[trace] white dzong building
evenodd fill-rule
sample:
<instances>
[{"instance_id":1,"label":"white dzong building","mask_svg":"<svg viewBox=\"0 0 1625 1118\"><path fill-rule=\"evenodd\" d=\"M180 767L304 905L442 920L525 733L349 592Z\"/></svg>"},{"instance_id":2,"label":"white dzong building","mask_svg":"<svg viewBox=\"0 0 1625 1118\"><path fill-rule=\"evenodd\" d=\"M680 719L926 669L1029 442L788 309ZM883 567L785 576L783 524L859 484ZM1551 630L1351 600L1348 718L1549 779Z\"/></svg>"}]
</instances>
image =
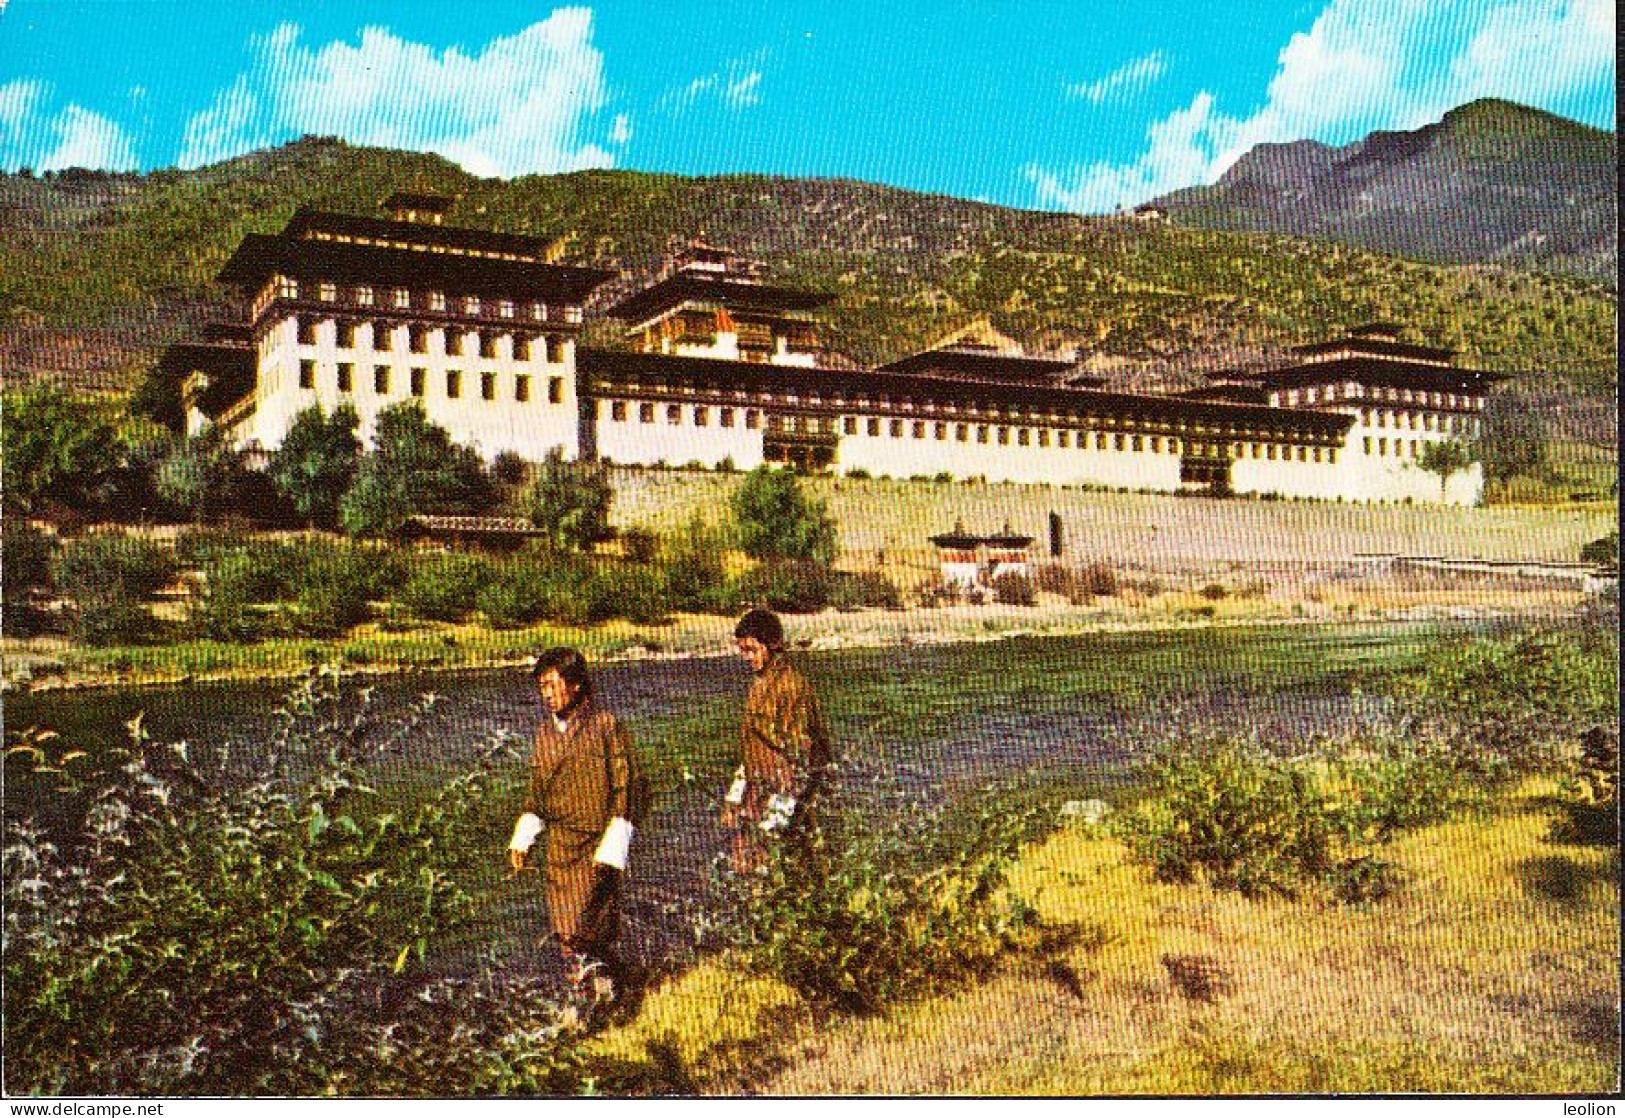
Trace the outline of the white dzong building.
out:
<instances>
[{"instance_id":1,"label":"white dzong building","mask_svg":"<svg viewBox=\"0 0 1625 1118\"><path fill-rule=\"evenodd\" d=\"M316 404L328 413L345 404L358 411L362 440L369 441L379 412L391 405L414 400L457 441L472 445L488 460L505 450L536 460L557 446L573 456L579 448L580 407L575 378L575 350L585 298L612 273L546 263L546 242L536 238L443 226L448 201L434 196L395 194L384 203L395 219L378 219L301 209L280 234L246 236L217 278L236 292L237 316L200 341L170 348L165 358L182 376L189 431L215 424L242 450L268 452L278 447L298 413Z\"/></svg>"},{"instance_id":2,"label":"white dzong building","mask_svg":"<svg viewBox=\"0 0 1625 1118\"><path fill-rule=\"evenodd\" d=\"M1484 481L1476 463L1442 480L1422 467L1427 443L1478 438L1486 393L1499 376L1457 366L1450 351L1402 343L1392 325L1359 328L1343 339L1300 346L1286 368L1219 375L1206 387L1170 395L1112 391L1067 359L1031 356L983 323L876 369L837 368L824 361L816 313L832 296L768 283L761 266L723 248L698 243L671 259L656 280L607 309L625 324L626 349L577 348L585 300L613 273L548 264L540 239L445 227L443 199L395 194L393 221L301 210L280 235L247 237L219 275L240 294L241 314L164 355L183 385L191 429L213 423L242 449L272 452L303 408L354 406L368 438L381 408L407 399L489 460L505 450L535 461L551 450L633 466L753 467L766 461L837 473L1093 486L1156 492L1196 491L1333 500L1476 504Z\"/></svg>"}]
</instances>

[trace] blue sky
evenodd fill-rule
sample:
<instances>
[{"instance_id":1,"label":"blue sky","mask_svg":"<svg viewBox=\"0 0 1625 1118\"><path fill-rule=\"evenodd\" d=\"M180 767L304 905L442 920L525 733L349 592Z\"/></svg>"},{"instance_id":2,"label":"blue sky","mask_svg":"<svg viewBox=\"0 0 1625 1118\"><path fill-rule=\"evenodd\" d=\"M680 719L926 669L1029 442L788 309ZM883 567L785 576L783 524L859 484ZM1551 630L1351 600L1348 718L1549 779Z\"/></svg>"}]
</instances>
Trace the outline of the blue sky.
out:
<instances>
[{"instance_id":1,"label":"blue sky","mask_svg":"<svg viewBox=\"0 0 1625 1118\"><path fill-rule=\"evenodd\" d=\"M1257 0L1247 5L1160 0L1131 3L899 3L875 12L850 3L602 2L573 7L474 0L383 4L97 0L0 0L0 169L194 167L310 133L444 154L476 174L508 177L600 166L694 174L749 172L854 178L1024 207L1099 212L1214 178L1255 143L1310 138L1342 144L1376 128L1414 128L1475 97L1501 96L1615 130L1615 12L1610 0Z\"/></svg>"}]
</instances>

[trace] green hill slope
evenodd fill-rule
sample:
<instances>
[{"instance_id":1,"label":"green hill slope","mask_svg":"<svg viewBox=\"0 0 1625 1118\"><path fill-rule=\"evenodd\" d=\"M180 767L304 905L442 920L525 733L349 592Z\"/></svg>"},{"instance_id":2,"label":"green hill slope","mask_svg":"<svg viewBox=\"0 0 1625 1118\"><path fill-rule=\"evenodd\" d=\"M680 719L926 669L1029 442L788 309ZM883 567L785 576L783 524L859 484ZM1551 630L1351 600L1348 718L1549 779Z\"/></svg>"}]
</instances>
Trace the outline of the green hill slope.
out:
<instances>
[{"instance_id":1,"label":"green hill slope","mask_svg":"<svg viewBox=\"0 0 1625 1118\"><path fill-rule=\"evenodd\" d=\"M1118 384L1145 387L1191 384L1206 368L1279 356L1281 348L1372 318L1398 321L1417 339L1460 347L1472 363L1499 370L1533 370L1532 388L1611 401L1617 379L1614 338L1615 292L1598 283L1487 264L1444 268L1294 236L1183 229L1174 224L1020 211L855 182L739 176L703 179L614 171L500 180L475 178L439 157L309 139L202 169L123 177L70 171L45 179L0 176L0 365L14 379L48 375L103 389L135 384L160 347L190 329L225 296L211 279L244 233L276 231L301 204L369 214L390 190L406 188L459 195L455 223L557 238L562 261L612 267L625 274L598 294L600 306L645 280L673 240L703 235L763 259L780 280L836 291L826 338L834 359L868 363L916 349L976 316L1040 349L1077 346ZM614 324L596 321L588 329L595 342L613 341Z\"/></svg>"}]
</instances>

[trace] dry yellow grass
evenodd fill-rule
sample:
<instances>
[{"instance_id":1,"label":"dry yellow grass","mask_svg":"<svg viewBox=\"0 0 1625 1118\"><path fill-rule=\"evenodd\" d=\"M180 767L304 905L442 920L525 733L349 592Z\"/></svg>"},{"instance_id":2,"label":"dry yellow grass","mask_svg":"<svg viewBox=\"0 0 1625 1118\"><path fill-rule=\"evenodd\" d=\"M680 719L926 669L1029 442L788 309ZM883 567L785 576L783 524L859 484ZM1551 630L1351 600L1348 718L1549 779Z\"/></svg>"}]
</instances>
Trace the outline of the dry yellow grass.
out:
<instances>
[{"instance_id":1,"label":"dry yellow grass","mask_svg":"<svg viewBox=\"0 0 1625 1118\"><path fill-rule=\"evenodd\" d=\"M1021 962L973 989L899 1009L883 1018L815 1023L787 990L770 983L739 984L721 963L702 966L653 995L635 1024L604 1037L605 1051L636 1062L679 1060L687 1087L712 1091L763 1090L771 1093L1176 1094L1367 1092L1574 1093L1617 1089L1619 917L1616 851L1550 842L1553 809L1532 788L1499 816L1454 822L1413 833L1392 851L1410 879L1403 892L1376 905L1350 907L1309 900L1252 901L1197 886L1158 885L1114 840L1068 829L1028 854L1012 881L1051 924L1074 927L1080 938L1059 957ZM1190 975L1211 979L1210 999Z\"/></svg>"},{"instance_id":2,"label":"dry yellow grass","mask_svg":"<svg viewBox=\"0 0 1625 1118\"><path fill-rule=\"evenodd\" d=\"M1617 503L1565 508L1463 508L1195 498L1055 488L1035 485L946 483L817 477L805 481L809 494L826 501L838 526L841 551L850 566L872 566L882 553L886 564L930 571L935 566L928 536L950 529L958 519L971 531L994 531L1005 523L1046 545L1050 512L1062 517L1068 561L1101 558L1118 565L1139 564L1155 571L1196 561L1315 563L1341 561L1360 553L1424 555L1575 562L1582 544L1606 534L1617 523ZM645 525L666 533L683 525L695 513L719 520L741 475L621 470L614 471L614 521L620 526Z\"/></svg>"}]
</instances>

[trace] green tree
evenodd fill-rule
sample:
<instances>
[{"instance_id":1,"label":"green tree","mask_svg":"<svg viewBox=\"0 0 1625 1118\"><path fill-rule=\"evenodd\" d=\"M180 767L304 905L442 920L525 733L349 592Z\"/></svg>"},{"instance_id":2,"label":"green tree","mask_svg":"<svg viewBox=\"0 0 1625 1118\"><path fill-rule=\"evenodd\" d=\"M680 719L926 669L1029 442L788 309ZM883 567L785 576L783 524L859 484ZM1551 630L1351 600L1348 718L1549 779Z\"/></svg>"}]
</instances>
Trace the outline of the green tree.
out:
<instances>
[{"instance_id":1,"label":"green tree","mask_svg":"<svg viewBox=\"0 0 1625 1118\"><path fill-rule=\"evenodd\" d=\"M1449 478L1465 470L1478 459L1478 452L1473 446L1460 440L1452 439L1424 444L1418 463L1420 468L1439 477L1441 482L1441 499L1445 498Z\"/></svg>"},{"instance_id":2,"label":"green tree","mask_svg":"<svg viewBox=\"0 0 1625 1118\"><path fill-rule=\"evenodd\" d=\"M6 500L15 509L29 515L43 514L52 506L81 512L91 505L99 488L119 466L124 449L114 426L100 405L45 384L3 394L4 420L0 427L0 445L3 449Z\"/></svg>"},{"instance_id":3,"label":"green tree","mask_svg":"<svg viewBox=\"0 0 1625 1118\"><path fill-rule=\"evenodd\" d=\"M807 497L793 472L774 468L764 464L750 472L732 498L732 511L737 524L740 547L751 557L761 560L782 559L831 563L836 555L835 526L824 503Z\"/></svg>"},{"instance_id":4,"label":"green tree","mask_svg":"<svg viewBox=\"0 0 1625 1118\"><path fill-rule=\"evenodd\" d=\"M478 514L486 511L494 499L494 487L474 449L454 443L445 429L429 421L419 405L405 401L379 412L372 451L362 457L353 482L340 501L339 518L345 531L357 536L382 536L397 533L409 517L417 513Z\"/></svg>"},{"instance_id":5,"label":"green tree","mask_svg":"<svg viewBox=\"0 0 1625 1118\"><path fill-rule=\"evenodd\" d=\"M214 521L229 512L247 510L247 496L253 488L253 479L241 453L230 447L218 431L207 430L202 433L176 442L157 464L153 485L160 498L197 522Z\"/></svg>"},{"instance_id":6,"label":"green tree","mask_svg":"<svg viewBox=\"0 0 1625 1118\"><path fill-rule=\"evenodd\" d=\"M356 434L360 419L353 407L346 404L337 408L329 418L324 415L319 405L313 405L298 414L269 466L270 477L278 492L289 501L297 513L311 527L331 527L337 524L340 500L354 479L362 446Z\"/></svg>"},{"instance_id":7,"label":"green tree","mask_svg":"<svg viewBox=\"0 0 1625 1118\"><path fill-rule=\"evenodd\" d=\"M522 500L526 514L534 525L545 533L544 541L555 550L588 550L596 543L612 538L613 532L609 525L609 514L614 495L607 468L600 464L566 460L561 449L555 446L537 468L535 479L526 490Z\"/></svg>"},{"instance_id":8,"label":"green tree","mask_svg":"<svg viewBox=\"0 0 1625 1118\"><path fill-rule=\"evenodd\" d=\"M1503 485L1516 476L1538 477L1545 466L1547 454L1547 438L1544 424L1539 414L1529 408L1527 402L1505 395L1490 397L1483 418L1483 432L1478 444L1487 481Z\"/></svg>"}]
</instances>

